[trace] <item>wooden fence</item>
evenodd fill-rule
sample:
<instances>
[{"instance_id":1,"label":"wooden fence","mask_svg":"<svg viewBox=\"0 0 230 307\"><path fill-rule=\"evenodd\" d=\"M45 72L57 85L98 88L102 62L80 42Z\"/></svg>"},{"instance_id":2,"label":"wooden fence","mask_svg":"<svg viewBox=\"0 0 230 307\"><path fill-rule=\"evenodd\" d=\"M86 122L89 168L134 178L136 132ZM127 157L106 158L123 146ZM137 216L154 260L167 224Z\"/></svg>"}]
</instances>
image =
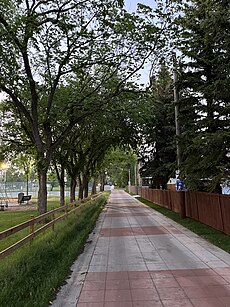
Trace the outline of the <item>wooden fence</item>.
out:
<instances>
[{"instance_id":1,"label":"wooden fence","mask_svg":"<svg viewBox=\"0 0 230 307\"><path fill-rule=\"evenodd\" d=\"M51 227L54 229L54 225L58 222L64 219L69 215L77 211L81 208L87 205L90 200L99 197L102 193L95 195L84 200L71 203L53 210L26 221L20 224L1 232L0 233L0 240L4 239L26 228L29 228L29 233L28 235L7 248L0 252L0 260L24 245L28 242L33 240L34 238L47 229ZM43 226L42 226L35 230L35 225L42 222L44 222ZM51 221L47 222L47 218L51 218Z\"/></svg>"},{"instance_id":2,"label":"wooden fence","mask_svg":"<svg viewBox=\"0 0 230 307\"><path fill-rule=\"evenodd\" d=\"M175 212L180 213L182 217L189 217L201 222L225 233L230 235L230 195L223 195L210 193L191 191L182 191L164 190L160 190L147 188L138 188L138 193L141 197L166 208ZM137 187L131 187L130 191L137 191Z\"/></svg>"}]
</instances>

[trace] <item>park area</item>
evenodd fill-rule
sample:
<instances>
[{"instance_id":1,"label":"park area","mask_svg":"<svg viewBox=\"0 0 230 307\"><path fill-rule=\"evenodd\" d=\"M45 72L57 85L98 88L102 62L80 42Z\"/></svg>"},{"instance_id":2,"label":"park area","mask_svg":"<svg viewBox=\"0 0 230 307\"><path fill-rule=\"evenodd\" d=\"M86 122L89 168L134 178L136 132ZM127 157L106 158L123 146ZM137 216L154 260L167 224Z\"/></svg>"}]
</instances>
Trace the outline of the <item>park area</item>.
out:
<instances>
[{"instance_id":1,"label":"park area","mask_svg":"<svg viewBox=\"0 0 230 307\"><path fill-rule=\"evenodd\" d=\"M78 298L70 286L64 303L56 302L57 307L115 307L157 306L162 307L229 306L229 276L230 195L230 177L230 30L230 1L168 0L152 1L148 0L2 0L0 4L0 241L0 307L44 307L53 303L59 288L69 275L78 287ZM164 291L157 282L158 270L167 270L172 281ZM194 279L202 289L186 289L195 285L188 275L178 276L173 269L193 275L197 272L213 276L210 281L202 275ZM90 260L77 275L71 275L71 266L78 257ZM105 276L104 282L91 286L94 277ZM120 275L117 283L109 281L119 270L127 272ZM85 255L83 251L94 245L97 254ZM139 276L147 279L136 288L134 279ZM178 294L178 299L167 297L167 291ZM168 243L173 257L166 253ZM180 253L189 255L188 259L180 258ZM113 258L117 247L121 254ZM97 250L106 247L103 255ZM205 252L203 256L198 252L199 248ZM144 271L139 275L130 271ZM196 250L190 250L189 241ZM93 291L92 298L86 287ZM145 292L147 303L142 299ZM169 245L172 240L176 246Z\"/></svg>"},{"instance_id":2,"label":"park area","mask_svg":"<svg viewBox=\"0 0 230 307\"><path fill-rule=\"evenodd\" d=\"M136 195L130 196L122 190L112 190L95 196L81 203L77 202L71 206L60 207L59 200L48 200L48 210L43 219L38 213L34 205L23 205L24 210L0 211L0 237L1 241L0 282L2 291L0 297L1 306L13 306L17 301L18 306L70 306L74 301L79 307L92 303L101 306L109 306L113 304L121 304L131 306L135 306L139 304L159 305L164 307L181 302L190 306L202 306L207 303L211 306L217 303L223 307L229 302L230 294L228 290L230 279L230 253L229 236L190 218L181 218L179 213L171 210L165 206L160 206ZM38 236L34 236L31 241L8 255L2 255L2 250L26 236L36 234L36 230L40 232ZM38 224L31 227L30 223L21 231L13 234L13 226L31 221L35 222L37 217ZM7 232L12 235L3 240L2 236ZM169 253L163 253L165 243ZM61 218L57 223L52 224L55 220ZM210 244L206 240L211 242L220 248ZM200 287L199 293L196 286Z\"/></svg>"},{"instance_id":3,"label":"park area","mask_svg":"<svg viewBox=\"0 0 230 307\"><path fill-rule=\"evenodd\" d=\"M1 257L0 264L0 283L1 287L0 302L1 306L12 306L16 304L19 306L47 306L50 300L55 294L57 289L67 276L72 263L83 250L89 233L93 230L99 214L103 208L108 197L108 192L98 196L93 200L86 200L71 207L61 208L58 201L48 201L48 208L49 210L44 218L40 215L36 225L29 223L23 227L14 228L21 226L27 222L35 222L38 215L36 208L29 208L26 210L0 212L0 235L1 243L0 253ZM16 250L10 250L10 253L4 253L10 245L16 246L17 242L21 242ZM31 236L30 244L21 244L23 239ZM63 214L59 209L63 209ZM49 218L48 213L52 213ZM33 215L33 219L31 220L31 215Z\"/></svg>"}]
</instances>

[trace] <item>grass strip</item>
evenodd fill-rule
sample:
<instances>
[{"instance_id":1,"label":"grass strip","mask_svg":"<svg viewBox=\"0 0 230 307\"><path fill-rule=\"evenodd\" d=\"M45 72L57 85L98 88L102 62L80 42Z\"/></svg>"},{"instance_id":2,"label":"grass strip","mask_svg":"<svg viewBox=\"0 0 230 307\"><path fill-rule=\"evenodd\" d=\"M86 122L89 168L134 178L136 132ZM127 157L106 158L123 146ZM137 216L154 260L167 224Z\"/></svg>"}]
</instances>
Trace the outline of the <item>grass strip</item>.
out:
<instances>
[{"instance_id":1,"label":"grass strip","mask_svg":"<svg viewBox=\"0 0 230 307\"><path fill-rule=\"evenodd\" d=\"M229 253L230 253L230 236L226 234L200 222L190 218L181 219L179 214L175 212L171 211L166 208L162 207L151 202L140 197L137 197L138 200L169 218L181 225L192 231L201 237L224 250Z\"/></svg>"},{"instance_id":2,"label":"grass strip","mask_svg":"<svg viewBox=\"0 0 230 307\"><path fill-rule=\"evenodd\" d=\"M14 226L15 226L30 219L31 219L31 215L35 217L39 215L37 208L37 203L33 203L34 206L31 206L29 210L25 210L19 211L21 210L16 211L10 210L0 211L0 231L2 231ZM60 201L58 200L48 200L47 203L47 211L50 211L56 208L60 207ZM66 204L70 203L69 202L67 198L66 200Z\"/></svg>"},{"instance_id":3,"label":"grass strip","mask_svg":"<svg viewBox=\"0 0 230 307\"><path fill-rule=\"evenodd\" d=\"M0 211L0 231L3 231L7 229L12 227L29 220L33 217L37 217L39 214L37 208L37 203L36 206L32 207L32 210L14 211ZM1 251L28 235L29 233L29 228L20 231L12 235L11 236L1 240L0 245L0 251ZM47 203L47 211L50 211L56 208L60 208L60 201L58 200L49 200ZM38 224L35 228L39 228ZM67 200L66 203L68 203Z\"/></svg>"},{"instance_id":4,"label":"grass strip","mask_svg":"<svg viewBox=\"0 0 230 307\"><path fill-rule=\"evenodd\" d=\"M27 245L0 262L0 307L41 307L48 306L55 294L57 290L69 274L70 267L82 250L89 234L93 229L100 213L104 206L108 197L109 193L104 193L100 197L89 202L75 214L70 215L67 219L55 225L55 231L49 230L36 239L29 245Z\"/></svg>"}]
</instances>

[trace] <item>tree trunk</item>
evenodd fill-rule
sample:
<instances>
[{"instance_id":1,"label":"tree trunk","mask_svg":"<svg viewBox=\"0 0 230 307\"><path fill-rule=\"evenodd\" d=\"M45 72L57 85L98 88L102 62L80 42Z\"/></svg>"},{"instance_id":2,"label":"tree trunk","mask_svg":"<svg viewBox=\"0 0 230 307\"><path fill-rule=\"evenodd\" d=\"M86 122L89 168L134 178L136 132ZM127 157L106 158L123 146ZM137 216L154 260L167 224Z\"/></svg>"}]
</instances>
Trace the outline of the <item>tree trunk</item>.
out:
<instances>
[{"instance_id":1,"label":"tree trunk","mask_svg":"<svg viewBox=\"0 0 230 307\"><path fill-rule=\"evenodd\" d=\"M96 190L96 178L95 176L93 180L92 191L92 195L95 195L97 191Z\"/></svg>"},{"instance_id":2,"label":"tree trunk","mask_svg":"<svg viewBox=\"0 0 230 307\"><path fill-rule=\"evenodd\" d=\"M76 187L77 183L75 178L71 178L70 187L70 202L74 202L76 200L75 195Z\"/></svg>"},{"instance_id":3,"label":"tree trunk","mask_svg":"<svg viewBox=\"0 0 230 307\"><path fill-rule=\"evenodd\" d=\"M39 214L42 214L47 212L47 177L47 170L41 170L43 171L39 171L39 183L38 200L38 208Z\"/></svg>"},{"instance_id":4,"label":"tree trunk","mask_svg":"<svg viewBox=\"0 0 230 307\"><path fill-rule=\"evenodd\" d=\"M103 175L101 177L101 181L100 190L102 193L105 189L105 176Z\"/></svg>"},{"instance_id":5,"label":"tree trunk","mask_svg":"<svg viewBox=\"0 0 230 307\"><path fill-rule=\"evenodd\" d=\"M29 193L29 175L27 171L26 176L26 192L28 196Z\"/></svg>"},{"instance_id":6,"label":"tree trunk","mask_svg":"<svg viewBox=\"0 0 230 307\"><path fill-rule=\"evenodd\" d=\"M78 198L79 200L83 199L83 186L81 178L81 175L78 176L79 184L79 191Z\"/></svg>"},{"instance_id":7,"label":"tree trunk","mask_svg":"<svg viewBox=\"0 0 230 307\"><path fill-rule=\"evenodd\" d=\"M65 172L64 167L61 166L61 170L59 174L59 170L57 165L54 161L54 165L57 177L59 183L60 191L60 206L64 206L65 204L65 182L64 178L65 176Z\"/></svg>"},{"instance_id":8,"label":"tree trunk","mask_svg":"<svg viewBox=\"0 0 230 307\"><path fill-rule=\"evenodd\" d=\"M87 176L85 175L83 175L83 184L84 194L84 198L87 198L88 196L89 189L88 188L89 181Z\"/></svg>"},{"instance_id":9,"label":"tree trunk","mask_svg":"<svg viewBox=\"0 0 230 307\"><path fill-rule=\"evenodd\" d=\"M59 177L58 175L58 179L60 188L60 206L64 206L65 204L65 177L64 179L65 175L65 171L63 167L61 167L61 173Z\"/></svg>"},{"instance_id":10,"label":"tree trunk","mask_svg":"<svg viewBox=\"0 0 230 307\"><path fill-rule=\"evenodd\" d=\"M59 182L60 190L60 206L64 206L65 204L65 183L61 182L60 184Z\"/></svg>"}]
</instances>

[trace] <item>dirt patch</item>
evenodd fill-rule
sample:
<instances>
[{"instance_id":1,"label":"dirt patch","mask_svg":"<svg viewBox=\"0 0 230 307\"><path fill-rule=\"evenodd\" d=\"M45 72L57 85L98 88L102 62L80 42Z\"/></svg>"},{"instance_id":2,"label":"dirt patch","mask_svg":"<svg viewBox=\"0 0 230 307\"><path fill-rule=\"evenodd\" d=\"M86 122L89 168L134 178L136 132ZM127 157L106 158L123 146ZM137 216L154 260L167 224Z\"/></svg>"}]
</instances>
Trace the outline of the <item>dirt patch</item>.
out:
<instances>
[{"instance_id":1,"label":"dirt patch","mask_svg":"<svg viewBox=\"0 0 230 307\"><path fill-rule=\"evenodd\" d=\"M17 199L13 198L8 198L7 200L8 204L8 208L6 208L5 206L4 211L24 211L37 210L37 205L35 204L31 204L30 201L27 205L26 203L21 205L18 204ZM55 198L49 198L48 201L56 201L59 199ZM37 202L37 198L33 198L32 201L32 203ZM4 200L3 203L5 204Z\"/></svg>"},{"instance_id":2,"label":"dirt patch","mask_svg":"<svg viewBox=\"0 0 230 307\"><path fill-rule=\"evenodd\" d=\"M13 206L15 205L12 205L7 208L5 208L5 211L24 211L37 210L37 207L32 205L25 205L21 206L17 205Z\"/></svg>"}]
</instances>

